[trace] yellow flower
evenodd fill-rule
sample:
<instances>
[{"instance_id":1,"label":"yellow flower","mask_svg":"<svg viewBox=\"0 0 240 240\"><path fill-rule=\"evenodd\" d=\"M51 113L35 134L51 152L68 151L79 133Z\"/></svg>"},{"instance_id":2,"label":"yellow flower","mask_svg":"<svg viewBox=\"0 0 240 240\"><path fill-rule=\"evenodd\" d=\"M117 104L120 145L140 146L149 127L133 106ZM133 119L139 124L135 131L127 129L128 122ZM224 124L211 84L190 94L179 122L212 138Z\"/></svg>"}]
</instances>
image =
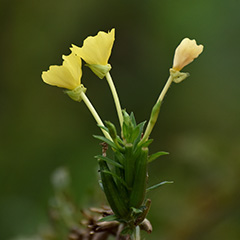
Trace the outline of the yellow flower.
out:
<instances>
[{"instance_id":1,"label":"yellow flower","mask_svg":"<svg viewBox=\"0 0 240 240\"><path fill-rule=\"evenodd\" d=\"M83 45L82 47L78 47L74 45L72 45L71 51L83 59L91 69L98 77L103 78L106 74L106 73L110 71L111 67L111 66L108 62L111 52L115 38L115 29L112 29L111 31L107 33L101 31L100 30L96 36L90 36L84 40Z\"/></svg>"},{"instance_id":2,"label":"yellow flower","mask_svg":"<svg viewBox=\"0 0 240 240\"><path fill-rule=\"evenodd\" d=\"M86 63L90 64L107 65L111 52L114 40L115 40L115 29L113 29L108 33L106 33L101 31L100 30L96 36L90 36L84 40L83 45L84 46L80 48L74 45L73 44L71 50L76 54L82 58Z\"/></svg>"},{"instance_id":3,"label":"yellow flower","mask_svg":"<svg viewBox=\"0 0 240 240\"><path fill-rule=\"evenodd\" d=\"M71 90L73 90L79 86L81 85L81 81L82 71L81 67L82 63L81 64L81 59L73 53L69 54L71 55L66 56L62 56L63 60L63 64L61 66L53 65L55 66L50 66L49 70L42 73L42 78L45 83L55 86Z\"/></svg>"},{"instance_id":4,"label":"yellow flower","mask_svg":"<svg viewBox=\"0 0 240 240\"><path fill-rule=\"evenodd\" d=\"M195 40L191 40L188 38L184 38L176 49L175 52L173 63L173 67L172 68L177 71L179 71L184 67L190 63L202 53L203 49L203 45L197 45Z\"/></svg>"}]
</instances>

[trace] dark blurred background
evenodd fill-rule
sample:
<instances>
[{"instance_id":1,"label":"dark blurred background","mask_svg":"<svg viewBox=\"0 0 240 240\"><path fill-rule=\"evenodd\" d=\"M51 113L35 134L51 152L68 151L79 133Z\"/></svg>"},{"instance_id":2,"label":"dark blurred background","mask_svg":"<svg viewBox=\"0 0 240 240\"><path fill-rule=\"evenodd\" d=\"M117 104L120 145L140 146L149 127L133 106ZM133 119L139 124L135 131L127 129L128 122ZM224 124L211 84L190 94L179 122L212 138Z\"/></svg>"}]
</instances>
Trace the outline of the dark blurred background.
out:
<instances>
[{"instance_id":1,"label":"dark blurred background","mask_svg":"<svg viewBox=\"0 0 240 240\"><path fill-rule=\"evenodd\" d=\"M79 206L84 207L105 203L97 182L97 163L93 156L99 154L101 149L92 134L101 134L92 117L83 103L74 102L63 93L61 89L44 84L41 79L41 72L48 69L49 65L62 64L61 55L70 53L69 46L73 43L80 46L87 36L94 35L100 30L107 31L116 27L116 39L110 60L113 68L111 72L123 106L129 112L134 111L138 122L148 119L150 111L168 76L168 70L171 66L175 48L184 37L194 38L205 47L200 57L184 69L192 75L182 83L172 85L162 108L159 120L152 134L153 142L151 152L162 150L171 152L149 166L150 185L165 180L173 180L175 184L164 186L149 194L153 202L149 217L155 231L145 239L188 240L240 240L240 194L239 190L240 160L240 80L239 76L240 32L240 0L208 0L198 1L176 0L123 1L75 0L41 0L1 0L0 13L1 35L0 126L0 240L8 240L18 236L26 236L35 234L41 226L48 223L47 210L48 200L52 193L50 178L53 171L60 166L67 166L72 177L72 188ZM82 82L88 88L87 94L103 119L117 123L117 117L109 89L105 80L100 80L92 74L88 68L84 67ZM98 203L96 196L101 196Z\"/></svg>"}]
</instances>

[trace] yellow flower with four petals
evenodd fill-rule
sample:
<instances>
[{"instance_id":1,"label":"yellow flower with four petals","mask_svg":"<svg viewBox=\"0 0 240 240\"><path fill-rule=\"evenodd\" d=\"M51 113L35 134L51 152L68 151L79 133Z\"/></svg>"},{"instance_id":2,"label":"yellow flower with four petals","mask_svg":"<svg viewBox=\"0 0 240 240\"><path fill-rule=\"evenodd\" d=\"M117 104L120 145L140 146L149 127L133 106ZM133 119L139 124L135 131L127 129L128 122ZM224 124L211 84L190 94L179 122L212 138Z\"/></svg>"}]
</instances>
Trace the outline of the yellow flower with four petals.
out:
<instances>
[{"instance_id":1,"label":"yellow flower with four petals","mask_svg":"<svg viewBox=\"0 0 240 240\"><path fill-rule=\"evenodd\" d=\"M110 57L113 45L115 38L115 29L113 29L108 33L101 31L100 30L96 36L90 36L85 39L82 47L79 47L75 45L72 45L71 51L84 60L87 64L86 64L98 77L102 79L110 70L111 66L108 62L108 61Z\"/></svg>"}]
</instances>

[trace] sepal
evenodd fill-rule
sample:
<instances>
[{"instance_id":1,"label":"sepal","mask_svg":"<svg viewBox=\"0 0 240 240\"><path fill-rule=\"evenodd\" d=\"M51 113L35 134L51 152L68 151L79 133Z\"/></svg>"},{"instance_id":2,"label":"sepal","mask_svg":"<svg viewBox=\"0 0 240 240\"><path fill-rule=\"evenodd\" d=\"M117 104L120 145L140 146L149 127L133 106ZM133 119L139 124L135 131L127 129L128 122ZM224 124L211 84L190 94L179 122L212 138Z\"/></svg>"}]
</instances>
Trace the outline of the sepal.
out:
<instances>
[{"instance_id":1,"label":"sepal","mask_svg":"<svg viewBox=\"0 0 240 240\"><path fill-rule=\"evenodd\" d=\"M103 79L106 75L111 69L111 65L109 64L105 65L93 64L84 64L88 67L101 79Z\"/></svg>"},{"instance_id":2,"label":"sepal","mask_svg":"<svg viewBox=\"0 0 240 240\"><path fill-rule=\"evenodd\" d=\"M67 90L63 91L67 94L68 94L69 97L75 101L79 102L83 101L82 100L81 94L82 92L85 93L87 89L85 88L83 84L81 84L81 85L72 90Z\"/></svg>"},{"instance_id":3,"label":"sepal","mask_svg":"<svg viewBox=\"0 0 240 240\"><path fill-rule=\"evenodd\" d=\"M171 68L170 70L170 74L173 78L173 82L178 83L182 82L184 80L191 75L189 73L181 72L180 72Z\"/></svg>"}]
</instances>

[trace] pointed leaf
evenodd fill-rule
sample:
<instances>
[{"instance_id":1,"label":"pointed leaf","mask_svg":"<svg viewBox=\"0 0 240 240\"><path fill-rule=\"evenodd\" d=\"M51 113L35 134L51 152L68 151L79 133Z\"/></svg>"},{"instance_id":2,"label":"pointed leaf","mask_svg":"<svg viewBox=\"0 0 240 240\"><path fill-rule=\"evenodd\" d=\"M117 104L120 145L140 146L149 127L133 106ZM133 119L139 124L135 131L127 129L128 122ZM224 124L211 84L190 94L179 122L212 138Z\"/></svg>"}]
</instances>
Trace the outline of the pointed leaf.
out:
<instances>
[{"instance_id":1,"label":"pointed leaf","mask_svg":"<svg viewBox=\"0 0 240 240\"><path fill-rule=\"evenodd\" d=\"M134 128L132 132L131 136L129 140L129 142L134 143L137 138L138 140L138 138L140 134L140 127L138 126Z\"/></svg>"},{"instance_id":2,"label":"pointed leaf","mask_svg":"<svg viewBox=\"0 0 240 240\"><path fill-rule=\"evenodd\" d=\"M103 136L95 135L93 135L93 137L101 141L105 142L112 147L116 149L117 149L117 145L116 147L115 143Z\"/></svg>"},{"instance_id":3,"label":"pointed leaf","mask_svg":"<svg viewBox=\"0 0 240 240\"><path fill-rule=\"evenodd\" d=\"M102 129L109 133L109 129L106 127L98 124L97 126Z\"/></svg>"},{"instance_id":4,"label":"pointed leaf","mask_svg":"<svg viewBox=\"0 0 240 240\"><path fill-rule=\"evenodd\" d=\"M140 127L140 131L143 132L144 124L145 126L146 121L144 121L140 123L136 126L139 126Z\"/></svg>"},{"instance_id":5,"label":"pointed leaf","mask_svg":"<svg viewBox=\"0 0 240 240\"><path fill-rule=\"evenodd\" d=\"M162 151L160 152L156 152L158 153L152 154L153 155L149 156L148 163L152 162L153 161L159 157L163 155L167 155L170 153Z\"/></svg>"},{"instance_id":6,"label":"pointed leaf","mask_svg":"<svg viewBox=\"0 0 240 240\"><path fill-rule=\"evenodd\" d=\"M107 170L104 170L101 172L112 175L115 179L122 183L126 188L130 190L129 187L128 187L126 182L121 178L117 175L113 173L112 172Z\"/></svg>"},{"instance_id":7,"label":"pointed leaf","mask_svg":"<svg viewBox=\"0 0 240 240\"><path fill-rule=\"evenodd\" d=\"M143 143L140 143L140 146L138 143L138 147L142 148L143 147L148 147L153 141L153 139L150 139L145 142Z\"/></svg>"},{"instance_id":8,"label":"pointed leaf","mask_svg":"<svg viewBox=\"0 0 240 240\"><path fill-rule=\"evenodd\" d=\"M141 139L143 135L143 132L144 126L146 122L146 121L139 123L136 127L135 129L138 129L138 137L137 135L134 141L134 146L136 146L139 142Z\"/></svg>"},{"instance_id":9,"label":"pointed leaf","mask_svg":"<svg viewBox=\"0 0 240 240\"><path fill-rule=\"evenodd\" d=\"M159 183L148 188L147 189L146 191L149 192L149 191L157 188L165 184L171 184L175 182L172 181L164 181L160 183Z\"/></svg>"},{"instance_id":10,"label":"pointed leaf","mask_svg":"<svg viewBox=\"0 0 240 240\"><path fill-rule=\"evenodd\" d=\"M108 163L119 168L122 168L123 170L123 166L119 163L107 157L101 155L97 155L96 157L95 155L95 158L100 159L107 162Z\"/></svg>"},{"instance_id":11,"label":"pointed leaf","mask_svg":"<svg viewBox=\"0 0 240 240\"><path fill-rule=\"evenodd\" d=\"M105 123L109 131L109 133L113 140L117 138L117 132L114 124L113 124L109 121L105 121Z\"/></svg>"},{"instance_id":12,"label":"pointed leaf","mask_svg":"<svg viewBox=\"0 0 240 240\"><path fill-rule=\"evenodd\" d=\"M118 140L119 144L124 145L124 143L122 139L118 136L117 137L117 142Z\"/></svg>"},{"instance_id":13,"label":"pointed leaf","mask_svg":"<svg viewBox=\"0 0 240 240\"><path fill-rule=\"evenodd\" d=\"M122 152L116 151L114 153L115 158L119 163L123 165L125 161L125 154L120 153Z\"/></svg>"},{"instance_id":14,"label":"pointed leaf","mask_svg":"<svg viewBox=\"0 0 240 240\"><path fill-rule=\"evenodd\" d=\"M136 125L136 120L133 112L131 112L130 117L131 120L134 126L135 128L137 124Z\"/></svg>"}]
</instances>

